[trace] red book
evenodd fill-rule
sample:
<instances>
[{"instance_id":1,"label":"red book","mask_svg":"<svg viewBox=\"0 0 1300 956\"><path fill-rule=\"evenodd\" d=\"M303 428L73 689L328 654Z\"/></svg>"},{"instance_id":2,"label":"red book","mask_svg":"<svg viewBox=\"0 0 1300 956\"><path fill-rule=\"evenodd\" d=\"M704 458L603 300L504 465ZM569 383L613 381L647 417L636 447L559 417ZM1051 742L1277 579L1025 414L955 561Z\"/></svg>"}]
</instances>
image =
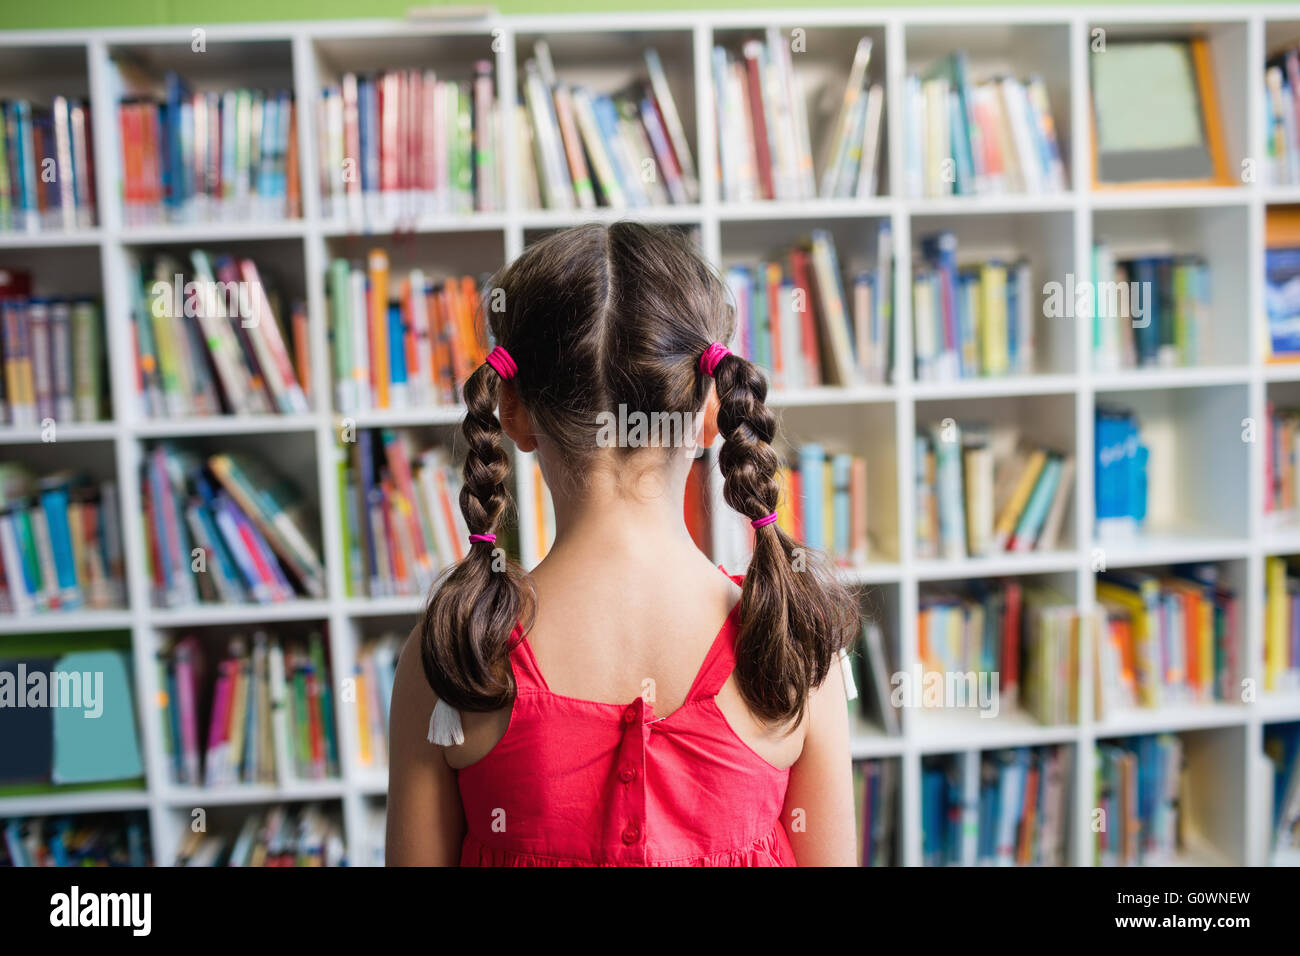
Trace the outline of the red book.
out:
<instances>
[{"instance_id":1,"label":"red book","mask_svg":"<svg viewBox=\"0 0 1300 956\"><path fill-rule=\"evenodd\" d=\"M759 40L751 40L744 44L743 51L746 64L748 93L757 168L762 195L766 199L774 198L771 153L763 101L759 59L763 46Z\"/></svg>"},{"instance_id":2,"label":"red book","mask_svg":"<svg viewBox=\"0 0 1300 956\"><path fill-rule=\"evenodd\" d=\"M817 331L817 324L813 308L810 260L807 250L796 248L790 254L794 281L796 289L802 300L803 308L796 311L799 317L805 369L805 385L816 386L822 384L820 353Z\"/></svg>"},{"instance_id":3,"label":"red book","mask_svg":"<svg viewBox=\"0 0 1300 956\"><path fill-rule=\"evenodd\" d=\"M1009 695L1011 700L1015 700L1019 679L1019 658L1021 627L1022 592L1020 582L1012 580L1007 583L1006 587L1002 645L1003 649L1002 672L1003 691Z\"/></svg>"},{"instance_id":4,"label":"red book","mask_svg":"<svg viewBox=\"0 0 1300 956\"><path fill-rule=\"evenodd\" d=\"M799 541L803 541L805 536L804 522L802 478L798 469L790 469L790 479L791 512L793 516L794 528L793 537Z\"/></svg>"}]
</instances>

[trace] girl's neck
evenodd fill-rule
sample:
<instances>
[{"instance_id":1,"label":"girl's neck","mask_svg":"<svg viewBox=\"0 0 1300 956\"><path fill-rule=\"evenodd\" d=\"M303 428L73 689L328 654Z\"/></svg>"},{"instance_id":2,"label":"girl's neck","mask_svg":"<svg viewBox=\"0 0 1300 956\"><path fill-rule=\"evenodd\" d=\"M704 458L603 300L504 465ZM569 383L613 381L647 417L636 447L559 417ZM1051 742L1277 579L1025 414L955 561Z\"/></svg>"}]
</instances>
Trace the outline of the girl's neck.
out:
<instances>
[{"instance_id":1,"label":"girl's neck","mask_svg":"<svg viewBox=\"0 0 1300 956\"><path fill-rule=\"evenodd\" d=\"M595 552L603 557L661 555L676 548L695 548L684 521L684 508L686 473L684 469L667 468L644 471L638 481L630 480L631 470L617 476L601 469L586 476L578 493L554 496L557 531L552 553L578 554Z\"/></svg>"}]
</instances>

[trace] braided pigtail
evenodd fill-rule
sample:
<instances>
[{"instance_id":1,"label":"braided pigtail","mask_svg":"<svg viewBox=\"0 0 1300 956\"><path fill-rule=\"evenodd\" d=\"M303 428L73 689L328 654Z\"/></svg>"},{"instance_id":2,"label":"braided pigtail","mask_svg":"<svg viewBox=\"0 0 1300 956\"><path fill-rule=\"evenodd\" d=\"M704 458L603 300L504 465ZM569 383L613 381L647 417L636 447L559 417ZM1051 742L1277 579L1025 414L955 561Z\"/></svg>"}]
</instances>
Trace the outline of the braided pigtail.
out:
<instances>
[{"instance_id":1,"label":"braided pigtail","mask_svg":"<svg viewBox=\"0 0 1300 956\"><path fill-rule=\"evenodd\" d=\"M741 628L736 645L736 679L743 696L757 717L782 725L803 716L811 690L823 683L835 657L855 639L858 604L823 556L808 549L784 532L773 520L781 491L777 478L779 458L771 443L776 433L776 419L765 403L768 383L753 363L726 351L710 363L719 401L718 426L724 441L718 457L727 504L750 519L755 528L755 548L742 586Z\"/></svg>"},{"instance_id":2,"label":"braided pigtail","mask_svg":"<svg viewBox=\"0 0 1300 956\"><path fill-rule=\"evenodd\" d=\"M495 538L508 508L509 457L502 441L502 428L496 412L502 376L493 365L483 364L469 377L462 391L467 410L462 429L468 448L459 500L470 534L469 554L452 569L430 599L420 625L422 662L427 680L440 701L461 711L491 711L507 704L515 691L508 659L510 636L525 604L525 576L520 566L496 551Z\"/></svg>"}]
</instances>

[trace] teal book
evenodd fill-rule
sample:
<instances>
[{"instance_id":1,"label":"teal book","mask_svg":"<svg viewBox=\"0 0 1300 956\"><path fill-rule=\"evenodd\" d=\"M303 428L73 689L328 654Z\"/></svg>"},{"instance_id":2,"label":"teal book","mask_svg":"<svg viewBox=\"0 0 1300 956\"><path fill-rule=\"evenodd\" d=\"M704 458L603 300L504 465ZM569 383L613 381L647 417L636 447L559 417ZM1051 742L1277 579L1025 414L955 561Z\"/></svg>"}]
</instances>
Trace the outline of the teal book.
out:
<instances>
[{"instance_id":1,"label":"teal book","mask_svg":"<svg viewBox=\"0 0 1300 956\"><path fill-rule=\"evenodd\" d=\"M52 777L55 784L89 783L138 778L143 774L128 656L122 651L101 650L70 653L55 661L54 672L71 676L73 681L62 681L66 688L71 682L80 688L81 700L65 701L53 709L54 755Z\"/></svg>"}]
</instances>

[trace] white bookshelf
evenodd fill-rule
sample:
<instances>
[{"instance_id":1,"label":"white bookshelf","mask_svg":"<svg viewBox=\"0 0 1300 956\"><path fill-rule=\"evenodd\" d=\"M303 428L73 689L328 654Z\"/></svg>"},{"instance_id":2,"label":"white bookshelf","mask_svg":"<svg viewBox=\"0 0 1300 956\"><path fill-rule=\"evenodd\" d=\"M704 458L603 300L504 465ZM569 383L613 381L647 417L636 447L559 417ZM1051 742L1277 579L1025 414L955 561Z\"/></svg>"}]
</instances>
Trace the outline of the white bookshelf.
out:
<instances>
[{"instance_id":1,"label":"white bookshelf","mask_svg":"<svg viewBox=\"0 0 1300 956\"><path fill-rule=\"evenodd\" d=\"M359 256L375 242L395 250L386 229L362 236L322 214L315 150L317 90L340 71L495 61L498 93L511 98L534 39L547 36L560 74L611 88L639 73L642 47L660 48L702 172L700 202L639 212L566 213L523 209L518 184L507 175L504 211L403 223L402 255L426 267L481 271L512 259L540 234L584 221L628 218L698 227L704 251L715 264L773 252L817 226L833 230L843 257L856 256L883 219L891 223L901 293L895 297L895 384L772 394L786 430L798 439L821 435L867 455L871 472L872 562L844 573L880 615L902 670L914 664L918 593L936 583L1003 574L1047 576L1087 611L1094 602L1092 494L1093 404L1113 397L1139 409L1153 453L1151 533L1104 548L1108 568L1203 560L1225 561L1243 602L1248 667L1261 670L1265 556L1300 551L1300 532L1267 529L1262 509L1263 448L1240 440L1241 419L1262 421L1269 394L1300 396L1300 369L1267 368L1261 359L1264 216L1269 204L1300 203L1300 186L1093 192L1089 182L1088 44L1095 26L1112 35L1202 33L1210 38L1230 164L1263 155L1263 72L1266 53L1300 37L1300 6L1035 7L525 16L445 21L362 20L206 26L207 53L191 53L191 27L0 32L0 95L88 94L92 106L99 226L75 233L0 234L0 261L30 267L38 281L91 283L80 292L103 291L114 418L102 424L59 426L54 447L32 432L0 431L0 458L49 459L115 475L121 490L129 604L121 611L0 620L0 635L130 630L147 789L0 799L0 816L111 809L147 809L156 861L171 862L191 809L319 799L340 805L351 855L362 856L367 805L384 797L384 774L358 767L355 725L345 704L340 707L341 779L286 787L180 788L169 782L157 717L154 654L172 629L326 622L334 674L350 675L360 635L415 623L420 599L346 597L332 455L336 435L327 340L325 268L333 255ZM1062 271L1086 277L1094 233L1123 242L1194 248L1210 259L1215 290L1212 362L1204 367L1100 374L1091 370L1088 323L1052 319L1039 374L938 384L913 381L909 284L915 236L952 228L964 246L1016 249L1034 258L1036 284ZM141 249L244 248L287 269L310 310L314 410L287 418L142 421L133 395L126 263ZM209 84L272 81L294 87L298 110L303 208L302 220L126 228L119 198L116 104L111 101L110 55L128 48ZM328 595L270 607L155 610L150 602L140 524L138 471L144 449L161 436L270 452L320 511ZM823 95L837 102L853 41L865 32L877 39L872 71L888 84L881 197L862 200L723 203L716 178L710 50L769 26L805 30L809 43L794 65L830 82ZM1196 796L1188 808L1194 840L1186 862L1264 863L1258 840L1247 840L1266 795L1255 768L1265 723L1300 718L1300 694L1247 705L1156 710L1097 724L1086 709L1078 725L1042 726L1014 713L991 721L964 714L904 710L900 738L857 724L853 755L901 761L901 860L913 866L921 861L921 757L1052 742L1074 747L1069 860L1090 863L1094 742L1105 737L1160 731L1183 733ZM1001 68L1045 74L1069 171L1069 190L1057 195L912 200L903 197L902 82L906 73L957 47L969 50L975 73ZM920 560L915 556L912 441L917 426L945 417L1017 424L1074 452L1080 468L1060 550L962 561ZM358 427L410 425L450 431L459 417L454 408L358 415ZM530 469L516 468L523 552L534 554ZM507 122L503 159L513 169L514 125ZM1083 671L1079 698L1090 700L1092 677ZM822 112L811 120L816 147Z\"/></svg>"}]
</instances>

